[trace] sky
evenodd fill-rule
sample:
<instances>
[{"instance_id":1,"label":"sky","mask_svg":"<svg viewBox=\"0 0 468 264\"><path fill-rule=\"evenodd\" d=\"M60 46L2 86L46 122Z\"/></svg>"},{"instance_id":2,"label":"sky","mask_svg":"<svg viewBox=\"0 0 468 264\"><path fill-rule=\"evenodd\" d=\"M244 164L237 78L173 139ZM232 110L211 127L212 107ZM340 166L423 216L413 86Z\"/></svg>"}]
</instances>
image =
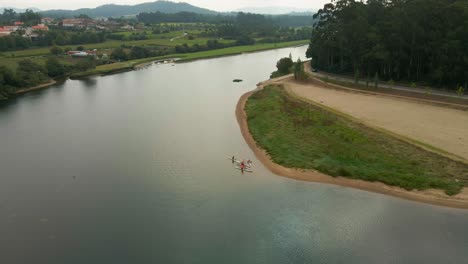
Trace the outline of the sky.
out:
<instances>
[{"instance_id":1,"label":"sky","mask_svg":"<svg viewBox=\"0 0 468 264\"><path fill-rule=\"evenodd\" d=\"M172 1L175 2L186 2L196 6L218 11L230 11L246 7L254 7L275 6L299 8L303 8L307 10L317 10L331 0L186 0L184 1ZM152 2L156 0L70 0L66 1L62 0L0 0L0 7L11 7L20 8L35 7L42 10L55 9L66 9L91 8L105 4L121 4L132 5L147 2Z\"/></svg>"}]
</instances>

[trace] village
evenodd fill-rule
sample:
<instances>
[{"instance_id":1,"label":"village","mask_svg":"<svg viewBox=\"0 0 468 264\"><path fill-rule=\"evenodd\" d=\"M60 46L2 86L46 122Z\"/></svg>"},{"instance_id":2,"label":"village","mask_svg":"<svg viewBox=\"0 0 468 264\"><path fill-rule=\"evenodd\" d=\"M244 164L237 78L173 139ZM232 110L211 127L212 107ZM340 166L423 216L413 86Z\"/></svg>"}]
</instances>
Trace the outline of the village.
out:
<instances>
[{"instance_id":1,"label":"village","mask_svg":"<svg viewBox=\"0 0 468 264\"><path fill-rule=\"evenodd\" d=\"M47 17L43 17L37 25L28 26L22 21L16 21L10 25L0 26L0 38L5 36L18 35L30 40L33 43L46 32L50 30L57 29L69 31L71 32L91 30L95 32L111 32L134 31L137 29L143 29L145 25L139 24L135 26L115 21L111 19L103 18L97 20L89 18L79 18L57 19ZM87 50L67 50L65 53L70 56L75 57L82 57L91 56L96 57L97 53L97 49Z\"/></svg>"}]
</instances>

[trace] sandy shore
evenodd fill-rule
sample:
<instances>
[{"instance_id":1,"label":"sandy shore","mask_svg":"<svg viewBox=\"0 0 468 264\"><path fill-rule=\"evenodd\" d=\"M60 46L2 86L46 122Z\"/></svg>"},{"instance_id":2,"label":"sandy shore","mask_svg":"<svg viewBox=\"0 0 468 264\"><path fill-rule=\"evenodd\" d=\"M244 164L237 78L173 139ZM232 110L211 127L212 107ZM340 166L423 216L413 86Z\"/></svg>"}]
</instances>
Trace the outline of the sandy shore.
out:
<instances>
[{"instance_id":1,"label":"sandy shore","mask_svg":"<svg viewBox=\"0 0 468 264\"><path fill-rule=\"evenodd\" d=\"M259 161L263 163L270 171L278 175L299 180L331 184L384 194L415 201L436 205L457 208L468 209L468 188L464 188L461 193L455 196L448 196L442 191L433 189L422 191L408 191L401 188L386 185L382 183L372 182L368 182L360 180L356 180L340 177L333 177L314 171L307 171L287 168L272 162L268 155L263 149L258 146L249 131L247 120L247 116L244 110L247 100L253 91L245 94L240 98L236 108L236 116L243 136L246 141L255 154ZM282 80L273 80L259 84L259 88L268 83L277 82ZM285 79L285 76L280 79Z\"/></svg>"},{"instance_id":2,"label":"sandy shore","mask_svg":"<svg viewBox=\"0 0 468 264\"><path fill-rule=\"evenodd\" d=\"M48 82L43 84L28 88L22 89L16 91L15 94L20 94L28 92L45 88L53 85L57 83L56 82L55 80L52 80Z\"/></svg>"}]
</instances>

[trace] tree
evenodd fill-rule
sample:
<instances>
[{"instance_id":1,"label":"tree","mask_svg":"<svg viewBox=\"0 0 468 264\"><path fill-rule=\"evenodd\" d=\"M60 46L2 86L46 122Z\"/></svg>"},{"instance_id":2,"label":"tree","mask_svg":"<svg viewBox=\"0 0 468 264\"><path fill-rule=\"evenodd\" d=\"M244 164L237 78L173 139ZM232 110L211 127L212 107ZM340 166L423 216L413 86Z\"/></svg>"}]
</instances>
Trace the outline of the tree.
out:
<instances>
[{"instance_id":1,"label":"tree","mask_svg":"<svg viewBox=\"0 0 468 264\"><path fill-rule=\"evenodd\" d=\"M243 45L251 45L255 44L255 39L252 38L247 35L243 35L239 37L236 41L236 45L240 46Z\"/></svg>"},{"instance_id":2,"label":"tree","mask_svg":"<svg viewBox=\"0 0 468 264\"><path fill-rule=\"evenodd\" d=\"M29 87L34 86L49 80L48 74L47 73L47 69L43 66L36 63L29 59L25 59L18 62L18 66L16 71L17 87Z\"/></svg>"},{"instance_id":3,"label":"tree","mask_svg":"<svg viewBox=\"0 0 468 264\"><path fill-rule=\"evenodd\" d=\"M294 64L293 69L295 80L306 80L308 76L307 75L304 70L304 65L302 61L301 61L299 57L298 60Z\"/></svg>"},{"instance_id":4,"label":"tree","mask_svg":"<svg viewBox=\"0 0 468 264\"><path fill-rule=\"evenodd\" d=\"M432 84L439 87L448 86L455 90L458 89L457 85L468 81L468 33L468 9L465 0L452 0L448 1L436 0L391 0L369 0L365 1L349 0L336 0L327 4L313 16L316 20L308 50L306 56L311 58L314 68L331 72L353 74L357 76L370 76L377 74L381 79L386 81L391 80Z\"/></svg>"},{"instance_id":5,"label":"tree","mask_svg":"<svg viewBox=\"0 0 468 264\"><path fill-rule=\"evenodd\" d=\"M79 16L75 16L75 18L82 19L87 19L91 20L91 17L85 14L80 14Z\"/></svg>"},{"instance_id":6,"label":"tree","mask_svg":"<svg viewBox=\"0 0 468 264\"><path fill-rule=\"evenodd\" d=\"M294 64L291 58L287 57L281 59L277 62L276 66L278 70L278 72L285 74L291 73L290 72L291 68L293 65Z\"/></svg>"},{"instance_id":7,"label":"tree","mask_svg":"<svg viewBox=\"0 0 468 264\"><path fill-rule=\"evenodd\" d=\"M76 51L84 51L85 49L86 48L82 46L78 46L76 49L78 50Z\"/></svg>"},{"instance_id":8,"label":"tree","mask_svg":"<svg viewBox=\"0 0 468 264\"><path fill-rule=\"evenodd\" d=\"M12 9L5 8L2 15L0 15L0 24L11 24L11 22L15 20L17 16L16 12Z\"/></svg>"},{"instance_id":9,"label":"tree","mask_svg":"<svg viewBox=\"0 0 468 264\"><path fill-rule=\"evenodd\" d=\"M55 56L62 54L63 52L62 48L61 48L57 46L53 46L50 50L50 53L53 55L57 55Z\"/></svg>"},{"instance_id":10,"label":"tree","mask_svg":"<svg viewBox=\"0 0 468 264\"><path fill-rule=\"evenodd\" d=\"M130 58L132 59L136 59L150 57L151 53L150 50L147 49L143 47L137 46L133 46L130 52Z\"/></svg>"},{"instance_id":11,"label":"tree","mask_svg":"<svg viewBox=\"0 0 468 264\"><path fill-rule=\"evenodd\" d=\"M81 71L85 71L90 69L94 69L96 66L96 65L95 61L91 58L82 58L84 59L80 59L78 63L74 66L76 70Z\"/></svg>"},{"instance_id":12,"label":"tree","mask_svg":"<svg viewBox=\"0 0 468 264\"><path fill-rule=\"evenodd\" d=\"M112 59L120 61L123 61L128 59L128 57L125 51L120 47L119 47L117 48L116 48L112 51L111 56Z\"/></svg>"},{"instance_id":13,"label":"tree","mask_svg":"<svg viewBox=\"0 0 468 264\"><path fill-rule=\"evenodd\" d=\"M46 68L50 77L54 77L63 76L65 73L65 69L64 65L59 62L57 58L53 57L49 57L46 62Z\"/></svg>"},{"instance_id":14,"label":"tree","mask_svg":"<svg viewBox=\"0 0 468 264\"><path fill-rule=\"evenodd\" d=\"M0 66L0 98L7 98L17 90L14 86L17 84L15 75L13 71L5 66Z\"/></svg>"},{"instance_id":15,"label":"tree","mask_svg":"<svg viewBox=\"0 0 468 264\"><path fill-rule=\"evenodd\" d=\"M25 12L20 14L19 19L23 22L28 26L31 26L39 24L41 21L41 16L39 13L35 13L34 11L30 9L26 9L26 11Z\"/></svg>"}]
</instances>

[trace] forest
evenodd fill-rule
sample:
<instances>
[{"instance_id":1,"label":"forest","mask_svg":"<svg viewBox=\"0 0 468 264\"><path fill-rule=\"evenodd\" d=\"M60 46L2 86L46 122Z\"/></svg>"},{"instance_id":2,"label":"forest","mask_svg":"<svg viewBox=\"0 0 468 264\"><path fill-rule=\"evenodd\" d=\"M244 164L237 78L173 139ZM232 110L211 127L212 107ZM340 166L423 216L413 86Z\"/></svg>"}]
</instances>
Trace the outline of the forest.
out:
<instances>
[{"instance_id":1,"label":"forest","mask_svg":"<svg viewBox=\"0 0 468 264\"><path fill-rule=\"evenodd\" d=\"M365 2L353 0L336 0L327 4L314 15L315 23L307 55L313 62L313 66L317 69L335 73L354 74L356 78L369 78L390 81L408 82L451 89L456 89L462 86L466 88L468 80L468 2L464 0L369 0Z\"/></svg>"},{"instance_id":2,"label":"forest","mask_svg":"<svg viewBox=\"0 0 468 264\"><path fill-rule=\"evenodd\" d=\"M159 12L144 12L137 15L137 21L150 24L171 22L176 23L204 23L215 24L236 23L257 22L268 21L269 25L280 27L290 27L311 26L313 21L312 17L308 15L266 15L247 13L242 12L225 14L202 14L191 12L165 13Z\"/></svg>"}]
</instances>

